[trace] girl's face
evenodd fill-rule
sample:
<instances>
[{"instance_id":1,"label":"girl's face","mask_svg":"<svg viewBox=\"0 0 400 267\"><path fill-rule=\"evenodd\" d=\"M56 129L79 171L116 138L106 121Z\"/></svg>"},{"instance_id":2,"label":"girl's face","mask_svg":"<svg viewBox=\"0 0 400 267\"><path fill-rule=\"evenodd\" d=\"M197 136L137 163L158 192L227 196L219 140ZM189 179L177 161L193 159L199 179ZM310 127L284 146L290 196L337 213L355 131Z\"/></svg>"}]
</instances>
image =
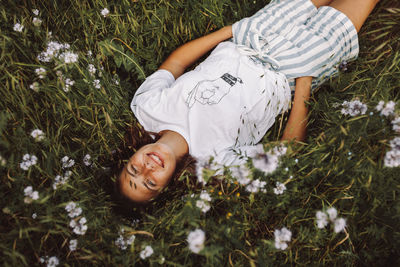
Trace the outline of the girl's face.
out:
<instances>
[{"instance_id":1,"label":"girl's face","mask_svg":"<svg viewBox=\"0 0 400 267\"><path fill-rule=\"evenodd\" d=\"M169 147L161 143L153 143L142 147L131 157L120 174L120 187L122 194L123 194L132 200L138 202L145 202L158 195L161 190L167 185L176 167L176 160L175 156Z\"/></svg>"}]
</instances>

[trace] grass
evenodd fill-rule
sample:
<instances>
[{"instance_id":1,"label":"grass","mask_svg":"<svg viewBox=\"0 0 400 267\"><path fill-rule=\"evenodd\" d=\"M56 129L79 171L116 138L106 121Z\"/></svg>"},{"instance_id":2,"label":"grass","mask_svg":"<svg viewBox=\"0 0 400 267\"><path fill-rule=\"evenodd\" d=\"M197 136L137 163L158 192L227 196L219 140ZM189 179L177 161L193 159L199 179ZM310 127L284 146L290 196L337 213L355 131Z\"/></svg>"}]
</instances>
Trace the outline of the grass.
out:
<instances>
[{"instance_id":1,"label":"grass","mask_svg":"<svg viewBox=\"0 0 400 267\"><path fill-rule=\"evenodd\" d=\"M399 168L385 168L384 160L390 141L398 135L392 128L391 119L381 115L374 109L379 101L395 101L397 116L399 112L400 57L399 40L400 3L394 0L382 0L360 31L360 58L348 65L348 71L328 82L315 93L310 102L310 120L307 140L303 146L291 147L276 172L267 176L253 169L253 176L267 182L267 193L248 193L243 186L231 182L228 173L222 181L215 180L204 188L212 197L211 210L204 214L196 207L192 193L199 194L202 189L186 175L181 176L181 186L170 188L160 199L132 218L116 213L110 194L110 180L115 179L110 169L113 164L115 151L124 146L124 136L129 126L136 121L128 106L136 89L178 45L252 14L265 5L262 1L207 0L199 1L109 1L5 1L0 5L0 90L2 98L0 105L0 155L5 160L0 167L1 210L0 215L0 260L4 266L39 265L40 257L57 256L61 265L78 266L98 265L117 266L145 265L186 266L248 266L305 265L398 266L399 236ZM71 44L71 50L79 54L79 61L70 64L42 63L36 58L45 48L50 31L53 41ZM333 206L347 221L346 232L334 233L331 224L322 230L316 227L315 212ZM65 206L70 200L78 203L87 222L88 229L84 236L73 233ZM355 117L345 116L340 113L342 102L357 99L368 105L367 114ZM198 255L188 250L187 235L198 227L206 233L205 247ZM277 250L274 245L274 230L285 226L293 232L287 250ZM54 191L52 186L56 176L65 174L61 161L65 155L77 162L69 170L73 173L67 182ZM262 141L267 147L279 138L280 126L288 116L282 116ZM133 244L123 251L115 243L122 228L125 236L136 235ZM24 202L24 190L28 185L39 192L39 199L29 204ZM36 155L37 163L25 171L19 167L25 153ZM281 196L273 193L276 181L286 182L287 189ZM41 129L45 135L44 141L36 142L30 135L33 129ZM65 93L65 79L58 79L57 70L76 83ZM41 12L38 16L43 22L39 27L31 24L35 7ZM155 252L147 259L141 259L140 253L149 244ZM34 72L39 66L46 69L46 77L40 80ZM78 240L78 249L70 252L69 243L73 238ZM91 154L91 167L81 161L86 154ZM12 30L17 21L25 26L21 32ZM93 76L88 70L88 64L93 64L97 71ZM37 81L40 89L36 92L28 87ZM100 12L106 6L111 13L105 18ZM101 88L95 88L94 80L100 80Z\"/></svg>"}]
</instances>

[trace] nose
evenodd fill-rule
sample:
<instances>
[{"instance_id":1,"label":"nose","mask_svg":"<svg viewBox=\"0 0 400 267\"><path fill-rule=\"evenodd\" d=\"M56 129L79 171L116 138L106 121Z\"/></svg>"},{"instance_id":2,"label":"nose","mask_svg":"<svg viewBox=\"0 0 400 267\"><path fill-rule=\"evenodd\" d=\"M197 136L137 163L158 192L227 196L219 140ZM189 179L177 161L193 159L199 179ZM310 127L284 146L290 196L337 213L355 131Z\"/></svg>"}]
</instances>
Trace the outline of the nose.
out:
<instances>
[{"instance_id":1,"label":"nose","mask_svg":"<svg viewBox=\"0 0 400 267\"><path fill-rule=\"evenodd\" d=\"M148 159L145 161L143 173L151 172L151 171L155 170L156 167L154 162L151 161L151 159Z\"/></svg>"}]
</instances>

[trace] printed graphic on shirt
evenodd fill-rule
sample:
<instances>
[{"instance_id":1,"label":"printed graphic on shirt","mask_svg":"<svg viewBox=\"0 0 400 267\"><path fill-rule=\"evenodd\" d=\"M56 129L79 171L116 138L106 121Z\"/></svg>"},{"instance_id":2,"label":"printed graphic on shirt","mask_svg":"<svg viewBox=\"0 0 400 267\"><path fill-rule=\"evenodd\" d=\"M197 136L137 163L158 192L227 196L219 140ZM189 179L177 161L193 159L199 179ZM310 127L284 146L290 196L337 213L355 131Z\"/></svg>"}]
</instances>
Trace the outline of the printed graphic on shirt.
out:
<instances>
[{"instance_id":1,"label":"printed graphic on shirt","mask_svg":"<svg viewBox=\"0 0 400 267\"><path fill-rule=\"evenodd\" d=\"M225 73L220 77L214 80L205 80L198 82L196 86L189 92L187 97L186 102L189 108L190 108L194 105L196 101L204 105L211 105L218 104L222 99L225 96L229 93L231 88L235 86L238 83L243 83L239 77L235 77L229 74L230 73Z\"/></svg>"}]
</instances>

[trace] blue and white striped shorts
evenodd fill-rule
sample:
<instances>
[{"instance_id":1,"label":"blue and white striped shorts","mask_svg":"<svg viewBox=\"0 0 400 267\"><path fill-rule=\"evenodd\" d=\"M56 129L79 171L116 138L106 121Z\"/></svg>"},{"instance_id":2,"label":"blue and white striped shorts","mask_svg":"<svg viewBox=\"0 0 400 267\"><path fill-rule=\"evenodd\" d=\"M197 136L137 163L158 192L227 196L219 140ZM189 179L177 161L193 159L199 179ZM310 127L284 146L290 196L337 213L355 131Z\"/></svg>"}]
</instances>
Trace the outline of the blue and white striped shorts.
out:
<instances>
[{"instance_id":1,"label":"blue and white striped shorts","mask_svg":"<svg viewBox=\"0 0 400 267\"><path fill-rule=\"evenodd\" d=\"M341 62L357 58L359 49L357 31L348 17L341 12L331 7L323 6L317 9L310 0L273 0L269 4L252 16L241 20L233 24L233 41L237 44L242 45L255 53L251 55L261 61L265 66L285 74L293 91L295 84L295 78L305 76L313 76L313 90L325 81L338 73L338 68Z\"/></svg>"}]
</instances>

